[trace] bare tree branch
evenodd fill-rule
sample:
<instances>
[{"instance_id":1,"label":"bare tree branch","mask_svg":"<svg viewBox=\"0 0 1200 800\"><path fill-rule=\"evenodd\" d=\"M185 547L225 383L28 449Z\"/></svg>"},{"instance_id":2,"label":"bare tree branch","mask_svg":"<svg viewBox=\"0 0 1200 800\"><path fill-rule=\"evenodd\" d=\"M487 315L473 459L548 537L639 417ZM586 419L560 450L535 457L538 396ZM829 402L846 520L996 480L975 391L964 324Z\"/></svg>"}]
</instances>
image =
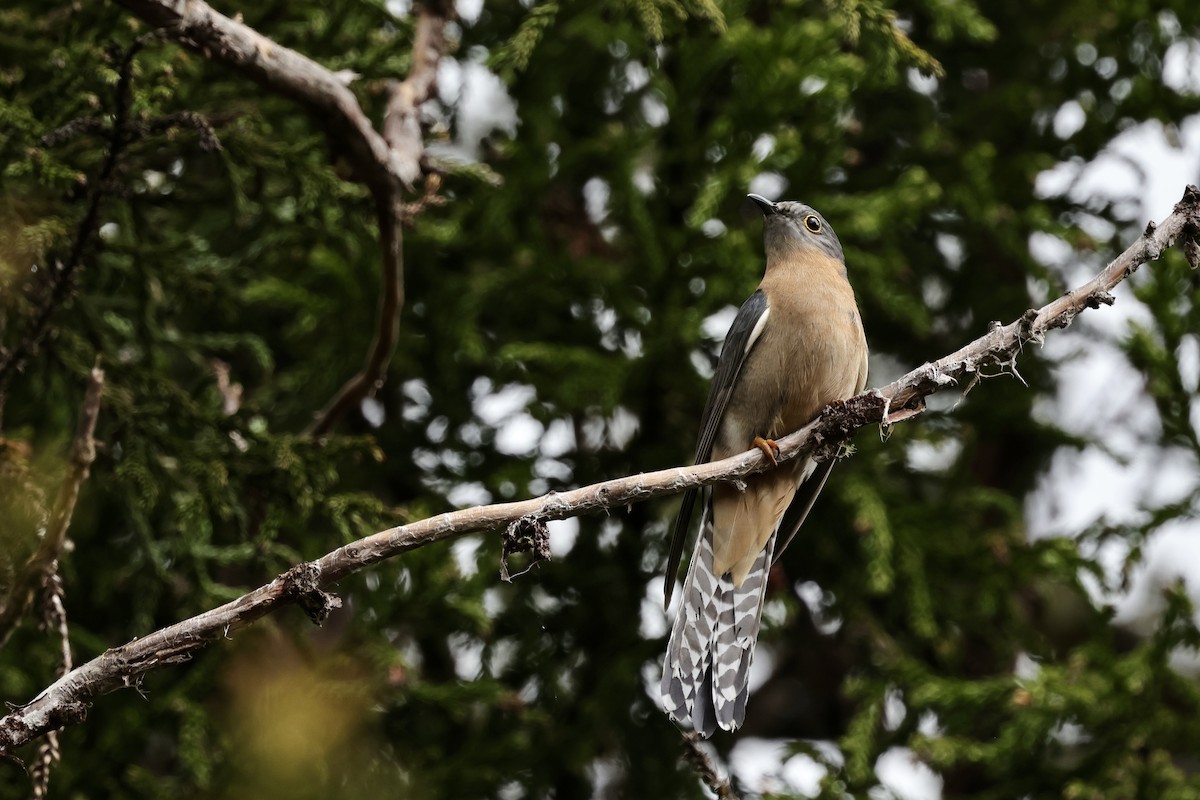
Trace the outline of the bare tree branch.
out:
<instances>
[{"instance_id":1,"label":"bare tree branch","mask_svg":"<svg viewBox=\"0 0 1200 800\"><path fill-rule=\"evenodd\" d=\"M56 569L57 559L62 549L81 487L88 476L95 457L94 433L99 412L105 373L96 365L91 371L73 444L70 465L61 485L47 526L39 545L15 577L7 596L0 601L0 648L4 645L25 614L33 597L52 569Z\"/></svg>"},{"instance_id":2,"label":"bare tree branch","mask_svg":"<svg viewBox=\"0 0 1200 800\"><path fill-rule=\"evenodd\" d=\"M423 172L424 143L419 109L434 91L438 64L447 46L445 27L455 12L450 0L428 0L417 7L417 24L409 76L390 85L381 132L376 129L342 78L310 58L277 43L242 22L222 15L202 0L116 0L120 4L173 40L214 60L236 68L269 89L296 100L318 114L336 145L347 144L346 156L354 168L355 177L371 189L378 220L382 255L382 280L376 329L363 367L341 387L306 431L313 436L325 434L346 411L375 393L382 384L398 341L400 312L404 303L402 225L412 210L403 203L404 192L414 185Z\"/></svg>"},{"instance_id":3,"label":"bare tree branch","mask_svg":"<svg viewBox=\"0 0 1200 800\"><path fill-rule=\"evenodd\" d=\"M616 509L622 506L680 492L694 486L733 481L771 467L761 450L755 449L721 461L625 477L539 498L467 509L388 529L338 548L316 560L292 568L273 581L229 603L110 650L65 675L28 703L0 719L0 756L54 729L84 720L90 700L121 687L134 686L149 670L186 661L208 644L285 605L299 604L319 623L339 601L323 590L371 565L435 541L455 538L470 533L501 529L524 520L535 522ZM1179 241L1186 246L1200 237L1200 190L1189 185L1180 203L1161 224L1148 226L1144 235L1088 283L1007 325L994 324L989 332L955 353L914 370L890 384L826 409L815 421L779 441L781 462L805 454L828 459L858 429L874 423L886 425L923 413L925 397L948 388L990 366L1012 366L1026 342L1040 342L1047 330L1065 327L1083 310L1113 303L1110 290L1144 264L1159 257L1164 249Z\"/></svg>"}]
</instances>

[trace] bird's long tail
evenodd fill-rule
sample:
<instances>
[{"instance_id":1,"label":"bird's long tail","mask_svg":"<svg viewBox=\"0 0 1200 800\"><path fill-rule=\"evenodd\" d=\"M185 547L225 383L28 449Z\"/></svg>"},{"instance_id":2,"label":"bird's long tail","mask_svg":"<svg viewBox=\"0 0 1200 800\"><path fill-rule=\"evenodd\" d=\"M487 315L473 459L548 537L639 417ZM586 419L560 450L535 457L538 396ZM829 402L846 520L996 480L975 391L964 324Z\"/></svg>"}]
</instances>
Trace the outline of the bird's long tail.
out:
<instances>
[{"instance_id":1,"label":"bird's long tail","mask_svg":"<svg viewBox=\"0 0 1200 800\"><path fill-rule=\"evenodd\" d=\"M773 533L740 587L735 587L728 574L714 577L711 515L706 511L683 588L680 608L674 623L668 644L661 686L665 709L673 720L689 724L706 738L718 727L729 731L738 728L744 720L749 690L749 671L758 635L768 576L778 533Z\"/></svg>"}]
</instances>

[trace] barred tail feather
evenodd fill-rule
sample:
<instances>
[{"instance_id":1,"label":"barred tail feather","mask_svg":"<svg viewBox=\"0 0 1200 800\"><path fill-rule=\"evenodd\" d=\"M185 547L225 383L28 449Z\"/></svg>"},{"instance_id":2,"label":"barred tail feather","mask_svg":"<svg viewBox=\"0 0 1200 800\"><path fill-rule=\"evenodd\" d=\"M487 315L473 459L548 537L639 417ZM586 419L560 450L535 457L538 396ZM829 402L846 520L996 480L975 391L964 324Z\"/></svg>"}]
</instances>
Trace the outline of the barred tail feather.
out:
<instances>
[{"instance_id":1,"label":"barred tail feather","mask_svg":"<svg viewBox=\"0 0 1200 800\"><path fill-rule=\"evenodd\" d=\"M688 723L706 738L717 729L736 730L744 720L749 690L749 673L760 625L761 615L777 534L772 535L740 587L734 587L728 574L719 578L713 575L712 525L706 512L684 583L680 606L668 643L661 688L665 709L674 721Z\"/></svg>"}]
</instances>

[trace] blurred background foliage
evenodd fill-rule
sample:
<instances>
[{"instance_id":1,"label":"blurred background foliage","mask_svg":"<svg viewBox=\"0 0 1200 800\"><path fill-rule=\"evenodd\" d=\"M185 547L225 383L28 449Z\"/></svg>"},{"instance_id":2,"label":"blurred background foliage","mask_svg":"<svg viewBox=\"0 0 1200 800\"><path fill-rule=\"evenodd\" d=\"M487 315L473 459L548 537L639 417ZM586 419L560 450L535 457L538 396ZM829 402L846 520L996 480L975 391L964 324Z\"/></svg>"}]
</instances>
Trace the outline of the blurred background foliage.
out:
<instances>
[{"instance_id":1,"label":"blurred background foliage","mask_svg":"<svg viewBox=\"0 0 1200 800\"><path fill-rule=\"evenodd\" d=\"M873 348L871 385L879 385L1062 292L1076 274L1032 255L1037 236L1077 251L1067 262L1097 268L1145 224L1138 204L1037 189L1042 172L1091 160L1119 133L1149 119L1170 127L1200 110L1200 96L1163 82L1164 54L1200 26L1196 2L1052 2L657 0L462 3L429 132L448 202L418 216L405 241L407 298L399 346L381 394L317 442L301 432L365 354L373 329L380 257L371 200L346 174L320 119L199 55L154 37L114 4L9 1L0 12L0 340L10 351L28 338L53 266L83 247L71 289L24 368L0 376L0 585L34 545L44 504L61 476L87 370L99 354L108 375L97 462L76 513L62 570L76 661L227 600L296 563L378 529L466 505L523 497L686 462L724 325L761 276L760 224L741 209L749 189L818 206L841 235ZM1071 536L1030 536L1026 500L1051 467L1106 433L1070 431L1045 414L1070 347L1023 354L1020 381L1001 376L881 438L866 429L774 576L759 659L762 677L742 733L714 740L720 754L755 736L779 740L822 775L820 797L886 797L875 765L898 747L940 775L944 797L1197 797L1200 690L1174 663L1198 639L1186 592L1169 587L1149 628L1116 626L1111 598L1159 527L1194 516L1198 490L1146 507L1133 525L1102 521ZM500 582L497 535L425 547L344 583L345 607L319 630L293 610L256 624L186 665L150 674L139 689L98 699L85 723L65 731L52 797L697 797L703 793L654 697L665 628L660 575L673 502L553 526L555 558L509 584ZM414 25L407 3L270 1L216 7L331 68L359 73L353 90L377 119L383 81L406 71ZM1195 379L1178 362L1199 324L1196 281L1176 252L1140 274L1134 291L1145 309L1120 340L1158 419L1139 443L1196 464ZM57 645L30 617L0 653L0 698L25 702L53 679ZM28 795L21 768L4 761L0 798ZM99 234L76 242L95 193ZM1100 558L1113 541L1129 556L1114 572Z\"/></svg>"}]
</instances>

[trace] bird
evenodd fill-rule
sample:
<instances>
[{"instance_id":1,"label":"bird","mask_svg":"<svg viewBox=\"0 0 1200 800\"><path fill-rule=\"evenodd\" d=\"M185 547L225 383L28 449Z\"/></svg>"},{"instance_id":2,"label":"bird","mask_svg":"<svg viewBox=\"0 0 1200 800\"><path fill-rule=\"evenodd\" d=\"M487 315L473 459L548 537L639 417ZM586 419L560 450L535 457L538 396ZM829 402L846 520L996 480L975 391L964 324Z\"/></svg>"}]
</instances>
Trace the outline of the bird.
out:
<instances>
[{"instance_id":1,"label":"bird","mask_svg":"<svg viewBox=\"0 0 1200 800\"><path fill-rule=\"evenodd\" d=\"M669 637L660 686L664 707L671 719L708 738L718 727L731 732L743 724L749 692L749 676L771 566L794 537L827 480L834 460L818 465L809 457L778 465L776 440L815 419L826 406L863 392L868 368L868 347L856 298L848 277L842 244L825 218L808 204L792 201L773 202L757 194L749 195L762 213L766 267L760 286L741 306L725 338L702 415L695 462L717 461L758 446L776 467L744 479L744 486L721 484L686 491L675 523L666 571L665 602L669 605L696 500L703 502L699 531L682 589L681 603ZM807 480L812 492L798 492Z\"/></svg>"}]
</instances>

